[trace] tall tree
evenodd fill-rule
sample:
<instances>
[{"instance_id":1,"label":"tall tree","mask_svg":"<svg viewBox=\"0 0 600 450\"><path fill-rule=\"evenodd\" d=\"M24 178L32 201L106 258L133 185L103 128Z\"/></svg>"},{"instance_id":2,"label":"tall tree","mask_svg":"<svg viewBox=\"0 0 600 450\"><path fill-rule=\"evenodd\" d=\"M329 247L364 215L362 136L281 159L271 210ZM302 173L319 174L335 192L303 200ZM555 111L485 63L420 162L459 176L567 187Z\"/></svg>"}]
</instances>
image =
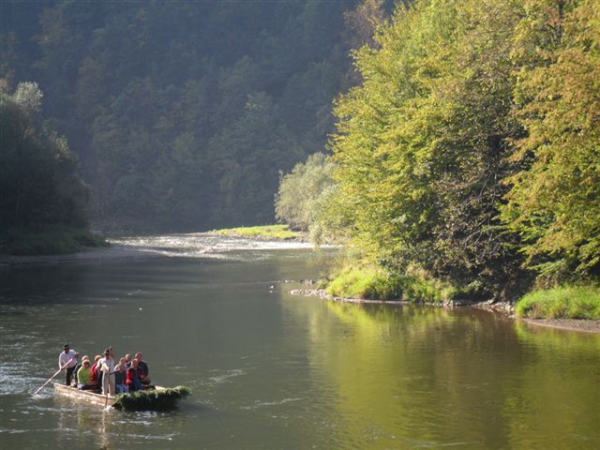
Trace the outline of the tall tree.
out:
<instances>
[{"instance_id":1,"label":"tall tree","mask_svg":"<svg viewBox=\"0 0 600 450\"><path fill-rule=\"evenodd\" d=\"M43 95L36 83L19 83L14 93L0 92L0 193L0 231L4 238L8 232L29 230L42 231L49 227L63 227L86 228L87 187L79 175L76 155L68 149L66 140L41 124L40 111Z\"/></svg>"},{"instance_id":2,"label":"tall tree","mask_svg":"<svg viewBox=\"0 0 600 450\"><path fill-rule=\"evenodd\" d=\"M600 11L596 1L549 0L545 1L527 1L527 18L520 24L515 57L521 68L518 74L517 98L519 108L517 114L527 132L526 136L517 141L513 160L521 163L524 168L510 179L511 189L507 196L508 204L502 213L510 228L520 234L526 242L523 250L528 257L528 264L538 268L550 281L559 281L570 278L587 278L600 275L600 147L600 21Z\"/></svg>"},{"instance_id":3,"label":"tall tree","mask_svg":"<svg viewBox=\"0 0 600 450\"><path fill-rule=\"evenodd\" d=\"M410 8L399 8L389 26L382 28L376 38L378 48L365 48L357 54L357 66L365 82L341 99L337 108L339 133L333 139L334 159L338 164L337 179L349 210L354 215L355 243L365 251L366 257L395 272L405 272L418 267L433 276L459 286L469 286L481 294L503 298L516 294L515 283L523 277L514 237L502 231L498 207L507 189L501 182L515 169L505 160L510 151L509 139L519 137L522 130L512 117L512 94L515 80L512 73L511 50L512 33L521 16L520 1L502 4L492 1L440 2L422 1Z\"/></svg>"}]
</instances>

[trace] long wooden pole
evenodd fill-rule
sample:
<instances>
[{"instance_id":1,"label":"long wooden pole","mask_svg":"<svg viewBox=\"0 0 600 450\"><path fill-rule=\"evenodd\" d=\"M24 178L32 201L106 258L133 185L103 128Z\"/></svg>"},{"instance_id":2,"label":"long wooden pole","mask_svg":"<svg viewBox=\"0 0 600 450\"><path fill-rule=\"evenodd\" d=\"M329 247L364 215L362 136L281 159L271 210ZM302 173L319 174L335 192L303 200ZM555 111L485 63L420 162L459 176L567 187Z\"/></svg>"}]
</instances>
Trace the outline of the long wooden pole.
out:
<instances>
[{"instance_id":1,"label":"long wooden pole","mask_svg":"<svg viewBox=\"0 0 600 450\"><path fill-rule=\"evenodd\" d=\"M76 358L74 357L75 358L71 358L70 360L60 367L60 369L49 379L37 390L36 391L33 395L34 396L36 395L46 386L69 364Z\"/></svg>"}]
</instances>

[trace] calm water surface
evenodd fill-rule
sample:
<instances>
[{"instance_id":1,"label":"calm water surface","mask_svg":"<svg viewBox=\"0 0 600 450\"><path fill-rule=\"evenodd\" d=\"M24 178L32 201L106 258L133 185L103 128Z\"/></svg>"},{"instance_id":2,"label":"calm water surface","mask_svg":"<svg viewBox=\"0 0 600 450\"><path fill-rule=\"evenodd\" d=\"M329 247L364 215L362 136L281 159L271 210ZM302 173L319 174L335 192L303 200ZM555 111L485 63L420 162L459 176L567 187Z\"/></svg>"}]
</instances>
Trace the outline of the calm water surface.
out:
<instances>
[{"instance_id":1,"label":"calm water surface","mask_svg":"<svg viewBox=\"0 0 600 450\"><path fill-rule=\"evenodd\" d=\"M600 449L600 336L530 327L484 311L408 307L348 305L289 295L301 279L321 277L330 257L298 245L257 243L189 235L125 240L119 243L137 248L142 256L67 264L0 268L0 448L5 449L396 449L447 448L470 449ZM119 353L143 351L155 383L190 386L194 395L177 410L164 413L128 413L105 411L54 396L50 387L34 398L31 394L55 372L58 354L66 341L82 354L94 355L110 344Z\"/></svg>"}]
</instances>

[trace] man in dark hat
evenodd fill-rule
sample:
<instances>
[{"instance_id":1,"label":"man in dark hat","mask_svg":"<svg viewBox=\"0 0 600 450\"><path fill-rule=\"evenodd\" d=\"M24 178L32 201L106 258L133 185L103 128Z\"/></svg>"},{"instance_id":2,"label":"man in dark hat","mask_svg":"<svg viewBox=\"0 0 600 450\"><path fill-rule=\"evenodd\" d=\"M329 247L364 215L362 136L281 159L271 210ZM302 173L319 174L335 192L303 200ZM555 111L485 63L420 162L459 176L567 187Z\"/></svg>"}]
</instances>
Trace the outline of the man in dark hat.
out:
<instances>
[{"instance_id":1,"label":"man in dark hat","mask_svg":"<svg viewBox=\"0 0 600 450\"><path fill-rule=\"evenodd\" d=\"M79 356L74 350L70 348L69 344L65 344L63 347L63 351L59 356L59 368L66 371L66 385L70 387L73 374L74 370L77 364L77 357Z\"/></svg>"}]
</instances>

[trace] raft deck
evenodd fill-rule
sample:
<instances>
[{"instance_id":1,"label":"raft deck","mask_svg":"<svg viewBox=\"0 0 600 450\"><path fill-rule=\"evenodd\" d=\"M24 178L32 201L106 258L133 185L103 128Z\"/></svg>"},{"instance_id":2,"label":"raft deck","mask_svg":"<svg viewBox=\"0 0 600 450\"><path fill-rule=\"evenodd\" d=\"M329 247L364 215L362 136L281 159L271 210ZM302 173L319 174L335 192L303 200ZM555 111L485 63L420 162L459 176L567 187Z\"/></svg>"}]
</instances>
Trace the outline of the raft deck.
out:
<instances>
[{"instance_id":1,"label":"raft deck","mask_svg":"<svg viewBox=\"0 0 600 450\"><path fill-rule=\"evenodd\" d=\"M120 409L133 410L159 410L175 408L180 400L191 394L188 388L181 386L173 388L167 388L158 386L153 389L144 390L115 396L109 395L104 395L90 391L84 391L76 388L56 383L54 385L55 393L61 395L102 407L112 407Z\"/></svg>"},{"instance_id":2,"label":"raft deck","mask_svg":"<svg viewBox=\"0 0 600 450\"><path fill-rule=\"evenodd\" d=\"M103 407L108 406L113 406L116 401L116 396L108 395L108 396L93 392L93 391L80 390L74 387L61 384L55 382L54 387L55 393L78 400L84 401L90 403Z\"/></svg>"}]
</instances>

